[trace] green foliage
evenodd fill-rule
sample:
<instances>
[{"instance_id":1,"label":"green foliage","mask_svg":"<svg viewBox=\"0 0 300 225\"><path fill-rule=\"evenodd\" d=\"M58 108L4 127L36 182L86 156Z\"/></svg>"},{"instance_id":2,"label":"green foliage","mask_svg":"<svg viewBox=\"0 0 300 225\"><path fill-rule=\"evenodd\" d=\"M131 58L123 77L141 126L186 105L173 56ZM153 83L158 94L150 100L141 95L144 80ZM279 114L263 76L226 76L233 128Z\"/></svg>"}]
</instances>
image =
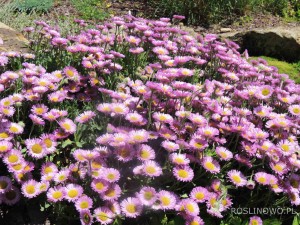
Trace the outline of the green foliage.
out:
<instances>
[{"instance_id":1,"label":"green foliage","mask_svg":"<svg viewBox=\"0 0 300 225\"><path fill-rule=\"evenodd\" d=\"M266 60L267 61L269 65L277 67L279 71L279 73L287 74L289 75L291 79L295 80L296 83L300 83L300 62L291 64L287 62L278 60L274 58L263 56L259 56L261 57L253 57L254 59L258 58L262 58Z\"/></svg>"},{"instance_id":2,"label":"green foliage","mask_svg":"<svg viewBox=\"0 0 300 225\"><path fill-rule=\"evenodd\" d=\"M278 15L286 17L300 17L300 2L297 0L232 0L209 0L211 1L203 0L186 1L178 0L153 0L151 1L157 5L157 13L161 16L171 16L174 14L178 14L186 16L186 23L189 24L199 25L200 24L204 25L208 25L212 23L221 22L228 22L232 23L238 17L246 15L252 12L269 12L275 15Z\"/></svg>"},{"instance_id":3,"label":"green foliage","mask_svg":"<svg viewBox=\"0 0 300 225\"><path fill-rule=\"evenodd\" d=\"M16 10L23 12L29 12L33 11L42 12L48 12L53 6L53 0L15 0L13 3L14 7L15 5Z\"/></svg>"},{"instance_id":4,"label":"green foliage","mask_svg":"<svg viewBox=\"0 0 300 225\"><path fill-rule=\"evenodd\" d=\"M82 19L86 20L101 21L105 19L109 16L109 13L104 9L108 8L105 6L107 5L105 0L71 0L72 3L81 16Z\"/></svg>"}]
</instances>

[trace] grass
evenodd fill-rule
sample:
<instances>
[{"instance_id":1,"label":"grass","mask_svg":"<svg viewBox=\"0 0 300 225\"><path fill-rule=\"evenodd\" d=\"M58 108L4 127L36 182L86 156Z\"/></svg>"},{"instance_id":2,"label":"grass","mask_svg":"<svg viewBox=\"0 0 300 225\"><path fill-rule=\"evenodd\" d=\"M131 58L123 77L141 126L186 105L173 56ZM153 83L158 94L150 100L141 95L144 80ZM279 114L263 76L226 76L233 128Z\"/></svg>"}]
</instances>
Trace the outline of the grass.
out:
<instances>
[{"instance_id":1,"label":"grass","mask_svg":"<svg viewBox=\"0 0 300 225\"><path fill-rule=\"evenodd\" d=\"M109 6L109 5L106 0L71 0L71 2L75 8L81 16L81 18L85 20L102 21L108 17L109 15L109 11L108 13L107 9Z\"/></svg>"},{"instance_id":2,"label":"grass","mask_svg":"<svg viewBox=\"0 0 300 225\"><path fill-rule=\"evenodd\" d=\"M267 61L269 65L277 67L279 71L279 73L287 74L289 75L291 79L295 80L295 82L300 84L300 62L296 63L290 63L273 58L264 56L261 56L257 57L250 57L253 59L261 58Z\"/></svg>"}]
</instances>

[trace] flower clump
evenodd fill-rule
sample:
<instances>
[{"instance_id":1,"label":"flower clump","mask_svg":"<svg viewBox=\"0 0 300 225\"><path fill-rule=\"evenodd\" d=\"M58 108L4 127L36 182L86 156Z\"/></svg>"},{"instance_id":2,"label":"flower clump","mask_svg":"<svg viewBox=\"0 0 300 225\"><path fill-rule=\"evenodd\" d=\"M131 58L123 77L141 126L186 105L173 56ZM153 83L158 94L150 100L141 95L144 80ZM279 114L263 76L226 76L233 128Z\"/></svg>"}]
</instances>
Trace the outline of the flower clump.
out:
<instances>
[{"instance_id":1,"label":"flower clump","mask_svg":"<svg viewBox=\"0 0 300 225\"><path fill-rule=\"evenodd\" d=\"M124 18L115 17L108 23L98 25L93 29L85 28L76 34L63 38L59 31L43 22L37 22L39 42L32 42L37 57L27 54L3 53L0 59L2 73L0 77L1 98L0 103L1 122L0 127L0 143L1 167L5 168L7 174L0 177L0 202L9 205L16 204L23 196L30 199L44 195L51 204L64 203L73 206L78 212L81 223L87 225L97 221L101 224L110 224L120 219L136 219L149 215L158 215L162 212L181 216L187 225L204 224L203 215L222 218L228 214L231 207L245 204L241 196L248 195L258 202L266 193L274 199L285 199L285 204L300 205L300 178L298 174L300 166L299 127L300 123L300 87L274 67L268 66L264 60L249 60L247 54L239 54L237 45L231 41L219 42L216 35L194 36L171 24L167 17L154 21L128 16ZM58 67L51 71L46 70L52 67L39 56L45 47L49 52L57 54L58 58L51 61ZM16 71L9 71L9 62L23 60L22 67ZM45 64L46 69L40 65L34 64L35 60ZM86 27L85 21L79 21L79 26ZM252 217L251 222L255 220L261 222L260 217ZM35 30L27 28L26 32L30 33Z\"/></svg>"}]
</instances>

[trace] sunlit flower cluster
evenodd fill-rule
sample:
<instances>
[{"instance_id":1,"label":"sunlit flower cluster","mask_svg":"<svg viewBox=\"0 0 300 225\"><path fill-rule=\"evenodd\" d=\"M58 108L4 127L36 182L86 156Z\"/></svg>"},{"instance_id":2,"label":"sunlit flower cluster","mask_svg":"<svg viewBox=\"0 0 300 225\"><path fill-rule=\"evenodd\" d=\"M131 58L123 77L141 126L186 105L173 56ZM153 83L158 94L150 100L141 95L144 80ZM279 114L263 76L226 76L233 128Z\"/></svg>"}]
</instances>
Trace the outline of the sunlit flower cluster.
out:
<instances>
[{"instance_id":1,"label":"sunlit flower cluster","mask_svg":"<svg viewBox=\"0 0 300 225\"><path fill-rule=\"evenodd\" d=\"M0 179L0 203L12 205L25 198L34 198L44 195L50 204L65 203L75 208L82 224L87 225L97 221L101 224L111 224L115 221L126 218L139 220L143 215L154 215L163 212L182 217L187 225L204 225L202 215L207 214L216 218L223 218L232 206L242 204L239 196L248 193L255 193L254 198L261 199L266 193L278 199L287 197L290 205L300 206L300 177L299 173L300 163L299 131L300 125L300 86L262 60L249 60L246 52L240 55L237 45L230 41L220 42L214 34L193 36L176 26L172 26L170 20L165 18L155 21L128 16L112 18L109 23L99 24L93 29L86 27L85 21L77 21L82 29L78 33L64 37L54 28L44 22L36 21L37 27L25 31L41 37L31 41L36 56L10 52L0 55L1 74L0 79L1 98L0 103L0 152L2 173ZM39 59L43 47L60 57L52 70L33 62ZM22 63L22 67L17 70L10 69L9 64L18 60ZM249 224L262 224L261 217L252 217Z\"/></svg>"}]
</instances>

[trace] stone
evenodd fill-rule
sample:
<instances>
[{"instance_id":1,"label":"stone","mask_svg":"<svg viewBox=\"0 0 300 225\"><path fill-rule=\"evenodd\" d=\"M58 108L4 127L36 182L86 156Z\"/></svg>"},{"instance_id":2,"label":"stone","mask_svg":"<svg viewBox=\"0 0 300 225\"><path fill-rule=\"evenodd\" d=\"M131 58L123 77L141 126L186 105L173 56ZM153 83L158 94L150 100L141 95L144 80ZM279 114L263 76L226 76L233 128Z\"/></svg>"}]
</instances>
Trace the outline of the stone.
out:
<instances>
[{"instance_id":1,"label":"stone","mask_svg":"<svg viewBox=\"0 0 300 225\"><path fill-rule=\"evenodd\" d=\"M261 29L252 29L248 31L238 32L232 32L219 34L220 39L227 39L232 40L236 42L241 46L240 51L243 52L246 48L250 56L258 56L262 55L272 57L290 62L300 61L300 27L292 27L292 28L280 26L278 27L267 28Z\"/></svg>"},{"instance_id":2,"label":"stone","mask_svg":"<svg viewBox=\"0 0 300 225\"><path fill-rule=\"evenodd\" d=\"M0 44L0 51L15 51L23 53L28 52L29 52L29 50L26 46L30 43L29 42L21 33L6 25L0 22L0 38L3 42L4 43Z\"/></svg>"},{"instance_id":3,"label":"stone","mask_svg":"<svg viewBox=\"0 0 300 225\"><path fill-rule=\"evenodd\" d=\"M232 31L232 29L230 28L221 28L220 31L220 33L227 33Z\"/></svg>"}]
</instances>

